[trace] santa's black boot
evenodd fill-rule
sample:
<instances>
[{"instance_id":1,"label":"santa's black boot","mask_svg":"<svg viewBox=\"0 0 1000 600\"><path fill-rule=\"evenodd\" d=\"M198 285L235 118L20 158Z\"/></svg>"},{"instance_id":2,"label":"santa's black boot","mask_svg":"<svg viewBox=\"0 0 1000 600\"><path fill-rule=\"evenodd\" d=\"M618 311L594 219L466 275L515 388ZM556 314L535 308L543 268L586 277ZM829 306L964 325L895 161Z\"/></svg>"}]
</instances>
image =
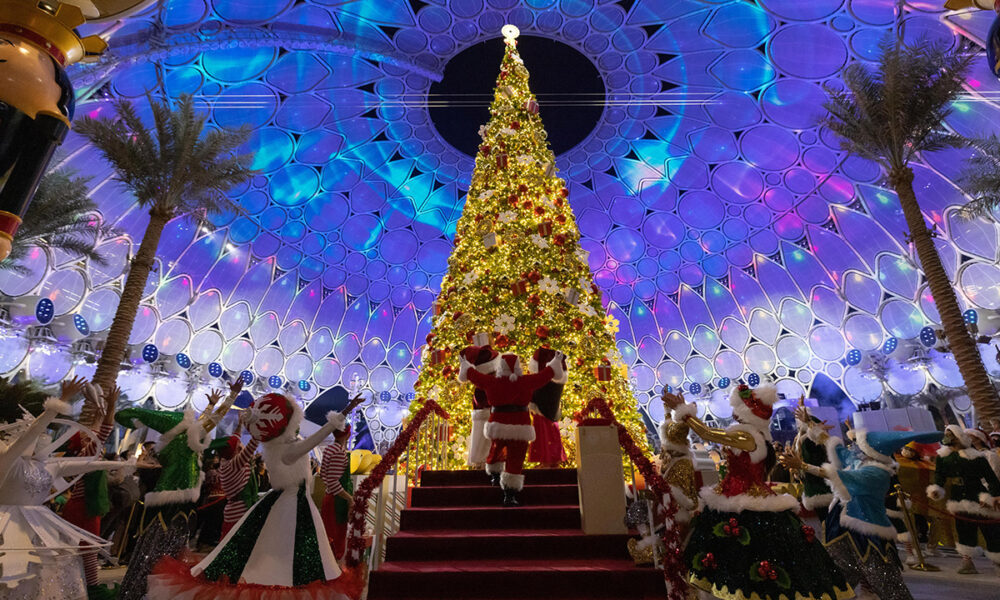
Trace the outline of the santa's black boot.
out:
<instances>
[{"instance_id":1,"label":"santa's black boot","mask_svg":"<svg viewBox=\"0 0 1000 600\"><path fill-rule=\"evenodd\" d=\"M500 473L491 473L487 472L490 482L492 486L500 486Z\"/></svg>"},{"instance_id":2,"label":"santa's black boot","mask_svg":"<svg viewBox=\"0 0 1000 600\"><path fill-rule=\"evenodd\" d=\"M516 507L521 505L518 499L518 490L510 488L503 488L504 493L503 506L508 507Z\"/></svg>"}]
</instances>

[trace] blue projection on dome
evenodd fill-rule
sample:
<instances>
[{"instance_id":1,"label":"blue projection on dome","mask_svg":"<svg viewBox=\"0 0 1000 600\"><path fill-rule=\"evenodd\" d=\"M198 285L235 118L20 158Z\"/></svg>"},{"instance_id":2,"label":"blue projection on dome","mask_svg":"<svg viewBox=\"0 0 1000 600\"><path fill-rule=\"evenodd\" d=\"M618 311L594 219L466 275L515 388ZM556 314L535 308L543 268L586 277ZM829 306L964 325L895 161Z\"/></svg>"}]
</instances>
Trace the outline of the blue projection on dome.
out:
<instances>
[{"instance_id":1,"label":"blue projection on dome","mask_svg":"<svg viewBox=\"0 0 1000 600\"><path fill-rule=\"evenodd\" d=\"M556 159L609 313L621 322L618 345L630 368L639 403L654 421L663 416L655 397L665 387L713 397L739 380L781 379L779 392L796 399L819 373L838 383L855 402L867 401L879 385L868 370L868 353L935 346L938 316L905 239L899 206L874 164L844 155L835 139L814 126L825 92L845 64L873 59L879 38L897 28L896 0L696 0L596 2L592 0L469 0L348 2L268 0L165 0L164 6L132 17L109 36L110 51L101 62L69 69L81 96L77 114L107 115L109 96L193 93L215 127L251 126L257 178L231 194L242 210L203 223L180 217L168 226L130 344L159 348L159 360L191 361L181 373L131 370L129 390L158 394L150 378L190 377L191 398L200 398L226 371L256 386L287 382L306 402L334 385L359 386L404 397L411 393L431 315L474 162L442 139L428 116L427 95L451 58L515 23L525 35L551 39L571 47L598 68L607 100L592 132ZM31 252L24 273L0 272L0 293L49 297L58 316L78 309L97 334L106 330L118 300L119 281L147 219L84 141L71 133L60 163L88 175L105 219L122 230L122 237L101 242L110 264L80 264L43 250ZM964 199L953 184L963 153L932 155L915 168L917 193L940 232L939 247L969 321L985 321L1000 307L997 226L955 216ZM942 21L937 3L904 3L905 35L957 42L966 28L971 39L984 27L982 14ZM970 99L948 121L959 132L993 132L1000 122L997 105L980 96L999 87L983 67L969 81ZM899 391L960 382L953 359L930 348L931 368L909 371ZM0 337L0 375L24 369L31 351L23 336ZM985 352L987 368L1000 374L996 358ZM184 399L156 397L163 406L178 406ZM483 64L491 78L500 65ZM77 375L93 365L76 364Z\"/></svg>"}]
</instances>

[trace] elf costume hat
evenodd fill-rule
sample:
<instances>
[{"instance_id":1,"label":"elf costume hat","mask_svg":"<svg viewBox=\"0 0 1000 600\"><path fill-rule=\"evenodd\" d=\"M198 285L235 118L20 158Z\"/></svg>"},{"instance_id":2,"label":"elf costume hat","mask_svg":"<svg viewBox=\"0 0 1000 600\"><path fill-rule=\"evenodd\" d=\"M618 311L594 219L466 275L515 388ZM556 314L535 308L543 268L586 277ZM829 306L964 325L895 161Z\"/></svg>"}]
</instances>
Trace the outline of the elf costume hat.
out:
<instances>
[{"instance_id":1,"label":"elf costume hat","mask_svg":"<svg viewBox=\"0 0 1000 600\"><path fill-rule=\"evenodd\" d=\"M512 381L516 380L522 373L522 370L520 360L518 356L514 354L505 354L500 357L501 360L497 374L501 377L507 377Z\"/></svg>"},{"instance_id":2,"label":"elf costume hat","mask_svg":"<svg viewBox=\"0 0 1000 600\"><path fill-rule=\"evenodd\" d=\"M303 411L295 401L281 394L275 393L270 393L255 401L251 408L247 419L249 431L253 437L263 443L275 440L291 439L296 435L303 418Z\"/></svg>"},{"instance_id":3,"label":"elf costume hat","mask_svg":"<svg viewBox=\"0 0 1000 600\"><path fill-rule=\"evenodd\" d=\"M943 436L942 432L935 431L923 432L901 431L870 431L859 430L857 434L856 442L858 446L865 455L877 461L888 464L894 463L893 455L909 443L916 442L927 444L939 442Z\"/></svg>"},{"instance_id":4,"label":"elf costume hat","mask_svg":"<svg viewBox=\"0 0 1000 600\"><path fill-rule=\"evenodd\" d=\"M239 449L240 443L240 437L233 435L225 438L220 438L214 441L210 446L214 448L221 459L230 460L235 456Z\"/></svg>"},{"instance_id":5,"label":"elf costume hat","mask_svg":"<svg viewBox=\"0 0 1000 600\"><path fill-rule=\"evenodd\" d=\"M733 415L739 422L753 426L763 431L768 431L773 411L773 404L778 400L775 386L771 384L763 384L754 389L750 389L744 383L733 389L730 398L730 403L733 408Z\"/></svg>"},{"instance_id":6,"label":"elf costume hat","mask_svg":"<svg viewBox=\"0 0 1000 600\"><path fill-rule=\"evenodd\" d=\"M494 372L499 368L501 360L499 354L488 345L482 346L470 346L461 351L460 355L479 372L485 374ZM458 377L458 381L463 383L468 381L465 370L460 370Z\"/></svg>"},{"instance_id":7,"label":"elf costume hat","mask_svg":"<svg viewBox=\"0 0 1000 600\"><path fill-rule=\"evenodd\" d=\"M530 372L537 373L542 368L546 366L552 366L555 371L556 365L550 364L556 356L557 352L550 348L540 348L534 352L528 368ZM560 365L562 373L557 375L552 381L557 384L565 384L569 378L566 372L566 361L564 355Z\"/></svg>"}]
</instances>

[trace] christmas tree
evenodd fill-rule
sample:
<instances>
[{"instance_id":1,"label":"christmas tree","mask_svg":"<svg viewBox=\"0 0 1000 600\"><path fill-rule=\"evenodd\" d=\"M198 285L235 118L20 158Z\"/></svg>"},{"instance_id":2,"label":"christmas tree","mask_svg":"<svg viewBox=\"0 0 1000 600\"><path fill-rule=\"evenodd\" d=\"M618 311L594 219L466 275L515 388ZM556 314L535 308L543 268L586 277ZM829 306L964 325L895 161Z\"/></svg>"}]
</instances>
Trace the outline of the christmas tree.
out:
<instances>
[{"instance_id":1,"label":"christmas tree","mask_svg":"<svg viewBox=\"0 0 1000 600\"><path fill-rule=\"evenodd\" d=\"M564 418L561 425L568 456L574 457L571 416L595 396L605 398L636 440L647 439L614 341L618 322L606 314L587 262L587 254L579 245L580 234L567 199L566 183L556 175L554 156L548 145L537 102L528 85L528 72L516 49L516 30L505 28L505 53L490 110L490 122L479 129L482 138L464 211L458 222L454 248L434 310L433 326L422 355L422 370L416 384L416 398L433 398L452 415L453 466L463 464L470 423L472 385L457 383L460 350L487 336L497 352L518 354L526 367L534 351L544 346L566 353L569 372L562 400Z\"/></svg>"}]
</instances>

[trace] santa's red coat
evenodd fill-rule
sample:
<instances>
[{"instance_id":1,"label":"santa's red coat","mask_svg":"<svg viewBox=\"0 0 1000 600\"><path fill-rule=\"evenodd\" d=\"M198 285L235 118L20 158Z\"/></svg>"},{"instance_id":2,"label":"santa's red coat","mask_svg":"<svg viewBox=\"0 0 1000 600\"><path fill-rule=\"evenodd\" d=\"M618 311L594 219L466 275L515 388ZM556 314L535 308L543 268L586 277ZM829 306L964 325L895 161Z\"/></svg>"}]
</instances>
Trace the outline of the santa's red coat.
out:
<instances>
[{"instance_id":1,"label":"santa's red coat","mask_svg":"<svg viewBox=\"0 0 1000 600\"><path fill-rule=\"evenodd\" d=\"M492 409L489 420L485 427L485 436L490 439L496 439L530 441L534 440L535 433L527 407L531 401L533 392L546 384L554 378L554 371L550 366L537 373L528 375L521 375L512 380L507 376L497 376L481 373L472 368L467 369L466 376L469 381L486 393L487 401ZM502 407L524 407L524 410L505 411Z\"/></svg>"}]
</instances>

